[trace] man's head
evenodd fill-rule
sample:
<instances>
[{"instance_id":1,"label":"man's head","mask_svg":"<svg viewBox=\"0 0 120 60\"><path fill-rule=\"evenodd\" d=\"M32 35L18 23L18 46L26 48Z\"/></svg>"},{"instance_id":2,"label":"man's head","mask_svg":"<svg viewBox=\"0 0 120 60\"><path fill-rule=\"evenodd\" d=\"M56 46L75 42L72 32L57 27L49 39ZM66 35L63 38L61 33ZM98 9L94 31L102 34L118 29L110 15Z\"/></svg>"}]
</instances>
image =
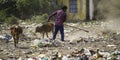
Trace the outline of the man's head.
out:
<instances>
[{"instance_id":1,"label":"man's head","mask_svg":"<svg viewBox=\"0 0 120 60\"><path fill-rule=\"evenodd\" d=\"M63 5L61 9L66 12L67 8L68 7L64 5L64 7Z\"/></svg>"}]
</instances>

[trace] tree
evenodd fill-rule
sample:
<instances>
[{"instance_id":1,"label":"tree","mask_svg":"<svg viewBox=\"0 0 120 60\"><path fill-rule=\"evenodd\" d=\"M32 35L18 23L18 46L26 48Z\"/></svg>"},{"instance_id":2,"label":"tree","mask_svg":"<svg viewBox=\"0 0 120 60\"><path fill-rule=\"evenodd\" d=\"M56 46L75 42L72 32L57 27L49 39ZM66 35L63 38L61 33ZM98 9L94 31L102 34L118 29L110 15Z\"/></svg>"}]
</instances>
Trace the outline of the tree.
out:
<instances>
[{"instance_id":1,"label":"tree","mask_svg":"<svg viewBox=\"0 0 120 60\"><path fill-rule=\"evenodd\" d=\"M41 15L45 13L49 13L55 9L57 7L53 7L55 6L50 3L55 0L0 0L0 17L1 21L6 20L4 19L11 16L14 16L20 19L26 19L30 18L35 15ZM1 18L4 16L5 18Z\"/></svg>"}]
</instances>

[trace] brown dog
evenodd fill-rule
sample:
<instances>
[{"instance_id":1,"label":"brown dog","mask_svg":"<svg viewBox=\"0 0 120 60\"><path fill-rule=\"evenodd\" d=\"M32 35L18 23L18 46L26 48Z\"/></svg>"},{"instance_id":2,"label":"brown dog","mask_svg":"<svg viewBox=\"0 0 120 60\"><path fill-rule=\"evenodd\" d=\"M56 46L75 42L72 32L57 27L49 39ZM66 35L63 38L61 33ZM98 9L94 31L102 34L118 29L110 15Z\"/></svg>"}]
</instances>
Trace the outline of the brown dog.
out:
<instances>
[{"instance_id":1,"label":"brown dog","mask_svg":"<svg viewBox=\"0 0 120 60\"><path fill-rule=\"evenodd\" d=\"M48 32L52 32L53 33L54 28L54 24L50 22L47 23L42 25L43 26L37 26L36 28L36 32L35 30L36 34L38 32L43 34L43 39L44 37L45 32L46 34L46 35L49 39Z\"/></svg>"},{"instance_id":2,"label":"brown dog","mask_svg":"<svg viewBox=\"0 0 120 60\"><path fill-rule=\"evenodd\" d=\"M19 38L23 31L22 27L18 26L12 26L11 28L10 26L10 31L12 36L14 40L14 45L16 48L16 44L18 44Z\"/></svg>"}]
</instances>

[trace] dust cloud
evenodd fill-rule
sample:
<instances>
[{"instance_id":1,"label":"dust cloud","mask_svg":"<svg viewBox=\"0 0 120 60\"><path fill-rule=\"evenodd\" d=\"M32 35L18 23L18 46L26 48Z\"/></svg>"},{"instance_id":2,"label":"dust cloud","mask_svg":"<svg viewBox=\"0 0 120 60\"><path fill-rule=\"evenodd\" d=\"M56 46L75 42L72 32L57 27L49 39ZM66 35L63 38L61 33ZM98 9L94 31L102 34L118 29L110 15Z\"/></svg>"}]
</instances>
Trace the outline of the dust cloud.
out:
<instances>
[{"instance_id":1,"label":"dust cloud","mask_svg":"<svg viewBox=\"0 0 120 60\"><path fill-rule=\"evenodd\" d=\"M115 31L119 31L120 33L120 0L100 0L97 6L97 9L99 14L96 15L100 17L98 18L105 18L103 19L104 23L102 25L105 29Z\"/></svg>"}]
</instances>

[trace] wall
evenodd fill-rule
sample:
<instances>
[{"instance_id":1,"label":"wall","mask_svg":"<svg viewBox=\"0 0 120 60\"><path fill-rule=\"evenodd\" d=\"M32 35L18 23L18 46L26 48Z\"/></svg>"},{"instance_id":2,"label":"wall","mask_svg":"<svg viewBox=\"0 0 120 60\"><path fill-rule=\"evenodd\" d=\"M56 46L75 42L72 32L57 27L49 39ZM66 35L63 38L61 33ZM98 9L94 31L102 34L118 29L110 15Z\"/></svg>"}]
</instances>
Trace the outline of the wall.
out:
<instances>
[{"instance_id":1,"label":"wall","mask_svg":"<svg viewBox=\"0 0 120 60\"><path fill-rule=\"evenodd\" d=\"M76 13L70 13L69 10L69 0L59 0L59 4L62 4L67 6L68 7L67 14L67 19L70 20L85 20L86 18L86 0L77 0L77 4L78 12ZM83 3L82 4L82 2L83 2ZM81 5L82 5L82 6L81 7Z\"/></svg>"}]
</instances>

